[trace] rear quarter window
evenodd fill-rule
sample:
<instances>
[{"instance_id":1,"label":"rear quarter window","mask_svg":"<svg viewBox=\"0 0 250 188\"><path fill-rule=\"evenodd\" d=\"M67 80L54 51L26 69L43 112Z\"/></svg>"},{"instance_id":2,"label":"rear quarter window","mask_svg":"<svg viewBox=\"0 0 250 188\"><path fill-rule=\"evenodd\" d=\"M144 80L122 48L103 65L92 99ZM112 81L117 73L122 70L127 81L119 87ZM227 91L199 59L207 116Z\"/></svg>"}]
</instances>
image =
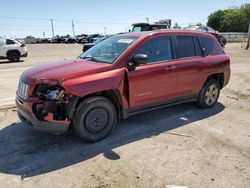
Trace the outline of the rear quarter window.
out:
<instances>
[{"instance_id":1,"label":"rear quarter window","mask_svg":"<svg viewBox=\"0 0 250 188\"><path fill-rule=\"evenodd\" d=\"M213 39L212 39L208 37L201 37L202 48L205 48L205 56L207 56L211 54L213 47Z\"/></svg>"}]
</instances>

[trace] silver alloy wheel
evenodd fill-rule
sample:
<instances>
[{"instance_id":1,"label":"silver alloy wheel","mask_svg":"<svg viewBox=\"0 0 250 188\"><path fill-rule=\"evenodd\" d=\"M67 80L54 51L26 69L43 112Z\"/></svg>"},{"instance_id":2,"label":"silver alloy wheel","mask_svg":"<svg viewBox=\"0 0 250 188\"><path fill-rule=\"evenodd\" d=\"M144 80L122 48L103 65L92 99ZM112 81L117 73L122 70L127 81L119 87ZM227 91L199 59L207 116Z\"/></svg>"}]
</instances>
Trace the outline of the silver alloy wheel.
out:
<instances>
[{"instance_id":1,"label":"silver alloy wheel","mask_svg":"<svg viewBox=\"0 0 250 188\"><path fill-rule=\"evenodd\" d=\"M205 94L205 101L207 105L213 105L216 101L218 97L219 91L219 89L215 86L217 85L214 84L210 85L207 89L207 90Z\"/></svg>"}]
</instances>

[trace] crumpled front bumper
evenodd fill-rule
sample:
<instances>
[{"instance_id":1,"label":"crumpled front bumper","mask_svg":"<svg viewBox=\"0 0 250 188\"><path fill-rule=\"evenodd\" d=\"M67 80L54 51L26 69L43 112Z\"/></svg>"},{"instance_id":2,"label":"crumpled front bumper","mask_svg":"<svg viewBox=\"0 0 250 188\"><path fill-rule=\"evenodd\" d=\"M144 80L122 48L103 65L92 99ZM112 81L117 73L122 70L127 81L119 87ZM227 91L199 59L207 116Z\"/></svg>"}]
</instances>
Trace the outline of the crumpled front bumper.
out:
<instances>
[{"instance_id":1,"label":"crumpled front bumper","mask_svg":"<svg viewBox=\"0 0 250 188\"><path fill-rule=\"evenodd\" d=\"M38 120L32 112L32 104L23 102L17 98L16 101L17 112L20 120L23 122L27 122L31 124L34 128L40 131L54 133L62 133L67 132L69 125L46 121Z\"/></svg>"}]
</instances>

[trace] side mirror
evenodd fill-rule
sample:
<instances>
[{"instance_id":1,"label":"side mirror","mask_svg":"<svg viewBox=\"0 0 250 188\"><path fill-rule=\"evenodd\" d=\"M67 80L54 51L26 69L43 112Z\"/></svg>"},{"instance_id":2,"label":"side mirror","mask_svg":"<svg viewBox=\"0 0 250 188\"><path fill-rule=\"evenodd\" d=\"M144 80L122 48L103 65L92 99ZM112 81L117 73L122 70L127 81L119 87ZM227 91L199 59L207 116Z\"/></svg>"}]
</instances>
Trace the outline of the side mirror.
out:
<instances>
[{"instance_id":1,"label":"side mirror","mask_svg":"<svg viewBox=\"0 0 250 188\"><path fill-rule=\"evenodd\" d=\"M137 66L142 65L147 63L148 57L146 54L135 54L132 59L132 62Z\"/></svg>"},{"instance_id":2,"label":"side mirror","mask_svg":"<svg viewBox=\"0 0 250 188\"><path fill-rule=\"evenodd\" d=\"M132 58L128 65L128 69L130 70L134 70L136 66L142 65L147 63L148 57L146 54L135 54Z\"/></svg>"}]
</instances>

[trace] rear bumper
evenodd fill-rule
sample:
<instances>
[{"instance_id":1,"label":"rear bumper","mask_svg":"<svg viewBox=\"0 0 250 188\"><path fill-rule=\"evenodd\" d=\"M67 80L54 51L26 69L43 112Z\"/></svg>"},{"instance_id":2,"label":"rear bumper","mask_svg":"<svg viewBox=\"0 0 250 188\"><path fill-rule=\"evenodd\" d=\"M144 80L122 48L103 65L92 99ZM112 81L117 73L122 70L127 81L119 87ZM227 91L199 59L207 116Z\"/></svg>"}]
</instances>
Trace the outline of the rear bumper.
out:
<instances>
[{"instance_id":1,"label":"rear bumper","mask_svg":"<svg viewBox=\"0 0 250 188\"><path fill-rule=\"evenodd\" d=\"M22 57L27 57L28 56L28 52L25 52L25 53L20 56Z\"/></svg>"},{"instance_id":2,"label":"rear bumper","mask_svg":"<svg viewBox=\"0 0 250 188\"><path fill-rule=\"evenodd\" d=\"M229 69L225 71L224 74L224 82L223 87L225 87L229 82L231 74L231 70Z\"/></svg>"},{"instance_id":3,"label":"rear bumper","mask_svg":"<svg viewBox=\"0 0 250 188\"><path fill-rule=\"evenodd\" d=\"M19 118L22 122L28 122L37 130L45 132L56 133L62 133L67 132L69 125L62 124L58 123L51 122L38 120L31 111L25 108L18 99L16 99L16 103L17 111ZM32 107L31 108L32 110Z\"/></svg>"}]
</instances>

